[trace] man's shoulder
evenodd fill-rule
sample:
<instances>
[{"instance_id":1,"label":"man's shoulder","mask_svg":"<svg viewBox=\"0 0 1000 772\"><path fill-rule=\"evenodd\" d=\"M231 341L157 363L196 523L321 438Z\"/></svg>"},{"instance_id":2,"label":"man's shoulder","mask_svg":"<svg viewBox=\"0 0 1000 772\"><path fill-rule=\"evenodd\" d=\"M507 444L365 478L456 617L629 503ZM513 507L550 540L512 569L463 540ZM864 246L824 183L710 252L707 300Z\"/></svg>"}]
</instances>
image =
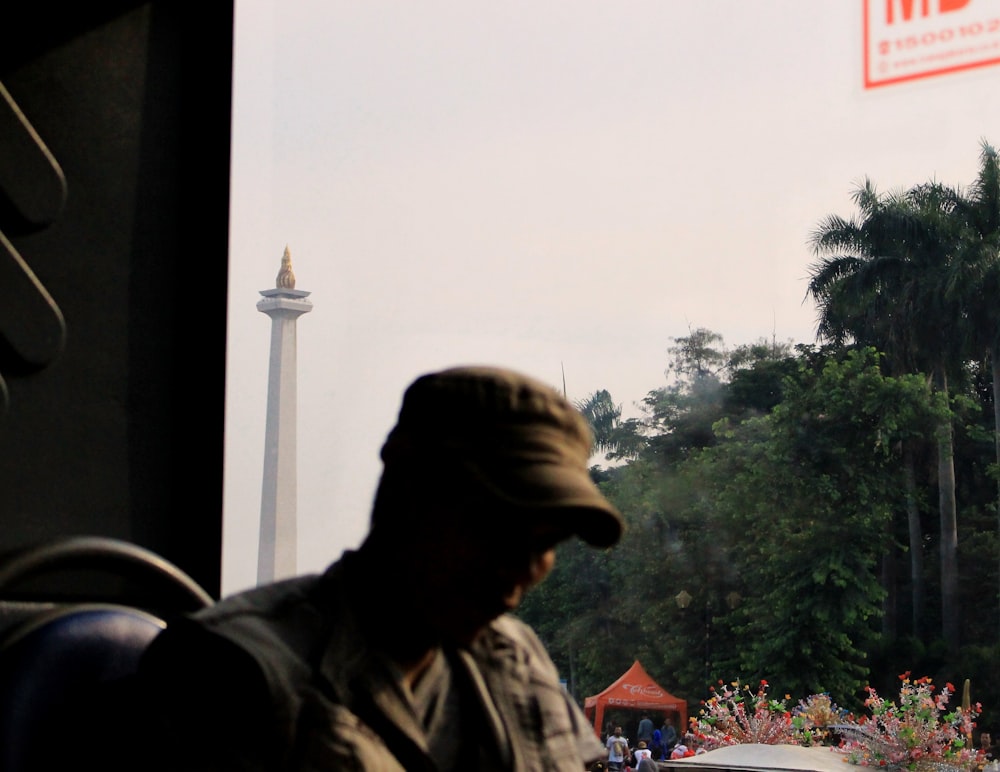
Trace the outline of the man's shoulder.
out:
<instances>
[{"instance_id":1,"label":"man's shoulder","mask_svg":"<svg viewBox=\"0 0 1000 772\"><path fill-rule=\"evenodd\" d=\"M229 640L249 650L290 647L295 648L303 644L303 639L314 635L324 625L323 614L313 599L317 576L304 576L249 590L222 599L218 603L191 616L182 630L187 635L195 634L196 630Z\"/></svg>"},{"instance_id":2,"label":"man's shoulder","mask_svg":"<svg viewBox=\"0 0 1000 772\"><path fill-rule=\"evenodd\" d=\"M345 616L341 601L351 580L351 567L354 563L353 552L348 551L321 574L307 574L245 590L226 597L215 604L192 615L191 622L217 635L234 639L249 645L258 640L269 645L296 644L296 639L302 636L322 635L329 629L335 616Z\"/></svg>"},{"instance_id":3,"label":"man's shoulder","mask_svg":"<svg viewBox=\"0 0 1000 772\"><path fill-rule=\"evenodd\" d=\"M488 626L489 634L497 640L505 641L510 645L536 654L546 662L551 662L546 648L533 628L522 620L510 614L503 614L492 621Z\"/></svg>"},{"instance_id":4,"label":"man's shoulder","mask_svg":"<svg viewBox=\"0 0 1000 772\"><path fill-rule=\"evenodd\" d=\"M558 684L558 671L547 650L535 631L523 621L510 614L504 614L491 621L472 647L473 656L480 661L485 660L516 669L526 668L525 675L534 681L544 681Z\"/></svg>"},{"instance_id":5,"label":"man's shoulder","mask_svg":"<svg viewBox=\"0 0 1000 772\"><path fill-rule=\"evenodd\" d=\"M326 597L335 595L336 562L324 575L305 575L238 592L226 597L209 607L171 623L154 641L144 660L148 666L164 667L196 656L202 662L216 660L227 666L252 663L269 681L276 676L294 679L296 671L305 676L313 665L313 659L332 624L337 606Z\"/></svg>"},{"instance_id":6,"label":"man's shoulder","mask_svg":"<svg viewBox=\"0 0 1000 772\"><path fill-rule=\"evenodd\" d=\"M529 733L544 738L553 748L558 743L566 743L568 752L588 763L602 757L606 751L584 714L570 697L559 679L559 672L534 630L520 619L508 614L494 619L463 654L472 658L471 669L480 673L485 680L484 687L495 697L504 693L509 696L498 700L498 705L510 707L531 700L537 707L537 712L529 715L509 714L510 726L520 721L530 724L540 721L543 726L525 726Z\"/></svg>"},{"instance_id":7,"label":"man's shoulder","mask_svg":"<svg viewBox=\"0 0 1000 772\"><path fill-rule=\"evenodd\" d=\"M143 671L179 669L186 671L221 666L228 672L251 667L253 662L270 657L273 652L296 647L294 641L306 635L305 631L318 622L303 622L316 616L304 601L309 587L314 583L315 577L302 577L275 585L252 589L224 598L212 606L171 622L154 640L144 655L142 666Z\"/></svg>"},{"instance_id":8,"label":"man's shoulder","mask_svg":"<svg viewBox=\"0 0 1000 772\"><path fill-rule=\"evenodd\" d=\"M243 590L224 597L214 604L191 615L193 619L207 626L221 626L235 619L250 616L274 616L282 614L306 600L318 581L318 575L309 574Z\"/></svg>"}]
</instances>

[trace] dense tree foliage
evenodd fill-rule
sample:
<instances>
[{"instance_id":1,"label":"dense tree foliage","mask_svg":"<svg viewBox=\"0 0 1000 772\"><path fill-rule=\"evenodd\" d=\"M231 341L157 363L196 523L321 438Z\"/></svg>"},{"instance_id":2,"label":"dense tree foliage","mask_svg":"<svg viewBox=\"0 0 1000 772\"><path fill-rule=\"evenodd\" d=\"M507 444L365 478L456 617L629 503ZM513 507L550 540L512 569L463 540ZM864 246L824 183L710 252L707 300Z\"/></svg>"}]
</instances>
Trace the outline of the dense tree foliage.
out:
<instances>
[{"instance_id":1,"label":"dense tree foliage","mask_svg":"<svg viewBox=\"0 0 1000 772\"><path fill-rule=\"evenodd\" d=\"M728 440L712 450L704 461L715 482L724 486L713 498L717 515L742 535L737 562L745 601L738 609L739 672L767 679L782 691L803 695L827 691L846 700L867 682L867 653L875 647L885 590L880 583L879 563L892 542L891 520L902 490L902 465L895 449L903 437L921 429L930 434L938 415L949 412L942 399L935 399L921 376L886 377L881 373L875 351L848 351L842 359L826 359L819 368L805 361L794 379L789 379L784 398L769 416L728 428Z\"/></svg>"},{"instance_id":2,"label":"dense tree foliage","mask_svg":"<svg viewBox=\"0 0 1000 772\"><path fill-rule=\"evenodd\" d=\"M825 257L812 267L809 291L817 300L820 312L819 337L834 341L876 346L890 357L894 372L928 372L937 390L947 397L952 382L961 375L965 354L961 305L944 290L960 249L961 221L953 216L955 195L938 184L920 185L901 193L880 195L868 180L853 196L860 213L857 219L827 218L813 236L814 249ZM954 653L959 643L957 540L957 523L952 424L946 417L937 430L937 462L942 636ZM911 520L911 551L919 537Z\"/></svg>"},{"instance_id":3,"label":"dense tree foliage","mask_svg":"<svg viewBox=\"0 0 1000 772\"><path fill-rule=\"evenodd\" d=\"M1000 303L1000 173L995 150L983 142L979 175L967 191L932 182L884 195L868 180L854 193L855 218L823 218L812 236L809 294L818 302L817 346L760 341L728 349L719 334L700 327L672 340L663 383L640 401L641 415L628 418L606 390L579 403L610 466L594 466L590 472L627 519L627 531L617 547L600 553L575 542L562 545L553 575L527 598L520 612L540 633L578 700L599 692L638 658L653 677L696 709L712 682L766 678L776 692L799 698L826 691L842 706L859 707L865 683L891 692L898 672L912 672L958 683L968 677L985 709L980 724L997 732L1000 721L1000 407Z\"/></svg>"}]
</instances>

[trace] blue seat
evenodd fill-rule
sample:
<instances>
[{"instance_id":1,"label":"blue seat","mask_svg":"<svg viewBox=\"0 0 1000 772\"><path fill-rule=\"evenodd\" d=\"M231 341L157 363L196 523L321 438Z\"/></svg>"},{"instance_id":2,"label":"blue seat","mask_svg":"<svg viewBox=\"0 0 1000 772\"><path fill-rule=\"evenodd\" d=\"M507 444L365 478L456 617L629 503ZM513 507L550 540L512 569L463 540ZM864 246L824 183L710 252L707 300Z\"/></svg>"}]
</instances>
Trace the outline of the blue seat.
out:
<instances>
[{"instance_id":1,"label":"blue seat","mask_svg":"<svg viewBox=\"0 0 1000 772\"><path fill-rule=\"evenodd\" d=\"M0 772L47 772L75 767L110 768L114 747L106 742L113 738L121 746L125 729L138 717L129 715L128 687L144 650L174 617L210 605L214 600L182 570L146 549L119 540L85 536L68 538L33 546L0 559L0 606L11 609L14 622L5 625L0 635ZM127 603L103 597L96 581L92 586L71 572L72 598L60 593L49 599L22 592L33 581L83 569L124 579L131 593L145 588L148 608L130 599Z\"/></svg>"},{"instance_id":2,"label":"blue seat","mask_svg":"<svg viewBox=\"0 0 1000 772\"><path fill-rule=\"evenodd\" d=\"M109 604L82 604L65 608L53 608L27 620L8 634L0 643L0 767L6 772L63 769L62 759L81 749L67 747L62 743L73 743L74 732L102 720L87 711L105 710L110 692L101 692L134 672L144 649L166 625L162 620L143 610ZM115 717L107 715L108 722L114 723Z\"/></svg>"}]
</instances>

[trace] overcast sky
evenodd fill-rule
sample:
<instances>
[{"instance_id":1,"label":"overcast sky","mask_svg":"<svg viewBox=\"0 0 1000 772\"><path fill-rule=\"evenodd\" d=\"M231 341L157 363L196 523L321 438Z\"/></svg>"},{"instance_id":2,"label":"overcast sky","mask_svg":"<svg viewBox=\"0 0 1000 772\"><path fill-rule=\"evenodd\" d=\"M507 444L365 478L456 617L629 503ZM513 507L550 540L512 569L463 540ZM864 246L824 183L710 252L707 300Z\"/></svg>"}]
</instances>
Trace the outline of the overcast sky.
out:
<instances>
[{"instance_id":1,"label":"overcast sky","mask_svg":"<svg viewBox=\"0 0 1000 772\"><path fill-rule=\"evenodd\" d=\"M764 338L814 343L815 308L805 297L810 232L826 214L852 215L851 192L867 175L884 191L934 179L963 186L975 179L981 138L1000 145L999 69L995 65L868 89L864 88L862 0L506 0L497 3L472 0L236 0L223 592L254 584L263 454L270 319L256 310L260 290L271 288L287 245L300 290L310 291L314 309L298 321L298 514L300 571L317 571L363 538L379 468L378 452L407 384L423 372L457 364L486 363L516 367L561 388L563 376L572 401L606 388L630 415L645 393L664 384L670 340L701 326L721 333L730 347ZM911 20L909 28L961 19L965 24L1000 17L1000 0L972 0L948 19Z\"/></svg>"}]
</instances>

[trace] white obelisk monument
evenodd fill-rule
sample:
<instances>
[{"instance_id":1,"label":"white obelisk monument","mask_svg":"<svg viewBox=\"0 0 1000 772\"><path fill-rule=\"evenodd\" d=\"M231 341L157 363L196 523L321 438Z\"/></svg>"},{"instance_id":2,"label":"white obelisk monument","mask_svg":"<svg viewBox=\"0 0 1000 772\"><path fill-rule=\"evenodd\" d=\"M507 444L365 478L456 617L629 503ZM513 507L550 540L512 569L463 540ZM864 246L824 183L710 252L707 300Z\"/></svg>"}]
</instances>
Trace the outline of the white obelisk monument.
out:
<instances>
[{"instance_id":1,"label":"white obelisk monument","mask_svg":"<svg viewBox=\"0 0 1000 772\"><path fill-rule=\"evenodd\" d=\"M295 289L295 277L292 270L290 253L286 245L274 289L259 291L263 297L257 304L257 309L272 319L262 490L257 580L258 585L293 576L296 572L297 539L296 526L297 488L296 465L296 323L299 316L312 310L312 303L307 298L309 292Z\"/></svg>"}]
</instances>

